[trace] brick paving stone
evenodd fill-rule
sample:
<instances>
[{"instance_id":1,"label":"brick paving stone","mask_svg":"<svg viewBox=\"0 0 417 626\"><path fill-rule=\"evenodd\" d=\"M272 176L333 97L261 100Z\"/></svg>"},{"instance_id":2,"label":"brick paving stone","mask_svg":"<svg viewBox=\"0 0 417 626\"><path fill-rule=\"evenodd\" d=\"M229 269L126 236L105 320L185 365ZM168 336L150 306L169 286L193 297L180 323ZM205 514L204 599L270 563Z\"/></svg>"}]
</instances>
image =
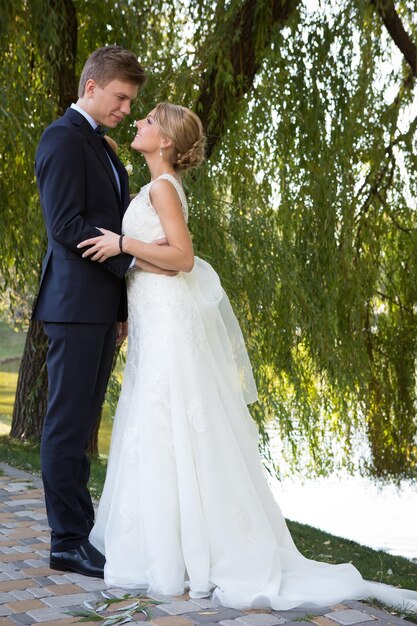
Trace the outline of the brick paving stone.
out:
<instances>
[{"instance_id":1,"label":"brick paving stone","mask_svg":"<svg viewBox=\"0 0 417 626\"><path fill-rule=\"evenodd\" d=\"M25 559L25 562L29 567L34 568L45 568L47 565L49 570L48 562L46 559L40 558L38 559Z\"/></svg>"},{"instance_id":2,"label":"brick paving stone","mask_svg":"<svg viewBox=\"0 0 417 626\"><path fill-rule=\"evenodd\" d=\"M6 593L0 593L0 604L2 604L8 602L13 601L13 597L10 592Z\"/></svg>"},{"instance_id":3,"label":"brick paving stone","mask_svg":"<svg viewBox=\"0 0 417 626\"><path fill-rule=\"evenodd\" d=\"M19 552L24 553L29 553L33 552L33 548L32 548L28 545L16 545L18 546L14 546L14 549Z\"/></svg>"},{"instance_id":4,"label":"brick paving stone","mask_svg":"<svg viewBox=\"0 0 417 626\"><path fill-rule=\"evenodd\" d=\"M24 556L20 553L15 553L13 554L4 554L0 555L0 563L6 563L16 561L22 561Z\"/></svg>"},{"instance_id":5,"label":"brick paving stone","mask_svg":"<svg viewBox=\"0 0 417 626\"><path fill-rule=\"evenodd\" d=\"M160 617L152 618L150 623L156 626L193 626L193 622L185 617L184 616L176 615L178 616Z\"/></svg>"},{"instance_id":6,"label":"brick paving stone","mask_svg":"<svg viewBox=\"0 0 417 626\"><path fill-rule=\"evenodd\" d=\"M317 625L318 626L334 626L334 621L329 619L330 618L322 616L318 616L311 620L311 621Z\"/></svg>"},{"instance_id":7,"label":"brick paving stone","mask_svg":"<svg viewBox=\"0 0 417 626\"><path fill-rule=\"evenodd\" d=\"M346 601L345 603L349 608L358 610L373 616L377 619L381 621L386 620L393 624L400 624L404 625L404 620L401 618L392 614L382 610L355 600L350 601Z\"/></svg>"},{"instance_id":8,"label":"brick paving stone","mask_svg":"<svg viewBox=\"0 0 417 626\"><path fill-rule=\"evenodd\" d=\"M32 626L34 623L32 618L26 613L22 613L20 614L11 614L10 619L12 619L15 624L17 624L21 626Z\"/></svg>"},{"instance_id":9,"label":"brick paving stone","mask_svg":"<svg viewBox=\"0 0 417 626\"><path fill-rule=\"evenodd\" d=\"M8 532L10 538L16 539L31 538L33 539L38 537L39 533L39 532L31 528L24 528L22 529L13 529Z\"/></svg>"},{"instance_id":10,"label":"brick paving stone","mask_svg":"<svg viewBox=\"0 0 417 626\"><path fill-rule=\"evenodd\" d=\"M201 608L192 602L188 601L179 601L177 602L170 602L166 604L160 606L161 610L162 610L170 615L178 615L192 612L197 610Z\"/></svg>"},{"instance_id":11,"label":"brick paving stone","mask_svg":"<svg viewBox=\"0 0 417 626\"><path fill-rule=\"evenodd\" d=\"M29 594L36 598L42 598L53 595L52 593L45 588L32 588L28 590Z\"/></svg>"},{"instance_id":12,"label":"brick paving stone","mask_svg":"<svg viewBox=\"0 0 417 626\"><path fill-rule=\"evenodd\" d=\"M256 614L252 614L238 617L236 621L245 626L275 626L279 624L283 624L285 621L284 619L277 616L266 613L260 613Z\"/></svg>"},{"instance_id":13,"label":"brick paving stone","mask_svg":"<svg viewBox=\"0 0 417 626\"><path fill-rule=\"evenodd\" d=\"M325 616L343 626L350 626L354 624L375 620L376 618L361 611L356 610L352 609L347 609L325 614Z\"/></svg>"},{"instance_id":14,"label":"brick paving stone","mask_svg":"<svg viewBox=\"0 0 417 626\"><path fill-rule=\"evenodd\" d=\"M16 565L20 562L14 561L16 562L5 563L7 562L2 563L0 568L3 573L7 573L8 571L17 570L18 565Z\"/></svg>"},{"instance_id":15,"label":"brick paving stone","mask_svg":"<svg viewBox=\"0 0 417 626\"><path fill-rule=\"evenodd\" d=\"M9 618L5 617L0 617L0 626L16 626L16 623L10 620Z\"/></svg>"},{"instance_id":16,"label":"brick paving stone","mask_svg":"<svg viewBox=\"0 0 417 626\"><path fill-rule=\"evenodd\" d=\"M167 596L162 594L156 593L151 593L147 594L149 598L162 602L170 602L172 598L171 596Z\"/></svg>"},{"instance_id":17,"label":"brick paving stone","mask_svg":"<svg viewBox=\"0 0 417 626\"><path fill-rule=\"evenodd\" d=\"M166 617L166 613L163 612L159 607L160 606L152 606L150 609L151 616L152 618L161 617ZM187 618L188 620L188 616L187 614Z\"/></svg>"},{"instance_id":18,"label":"brick paving stone","mask_svg":"<svg viewBox=\"0 0 417 626\"><path fill-rule=\"evenodd\" d=\"M256 608L242 609L242 612L245 614L254 614L259 613L266 614L272 614L272 609L268 607L269 608Z\"/></svg>"},{"instance_id":19,"label":"brick paving stone","mask_svg":"<svg viewBox=\"0 0 417 626\"><path fill-rule=\"evenodd\" d=\"M70 583L67 584L57 585L56 584L46 588L53 595L66 595L78 593L82 593L85 591L77 585Z\"/></svg>"},{"instance_id":20,"label":"brick paving stone","mask_svg":"<svg viewBox=\"0 0 417 626\"><path fill-rule=\"evenodd\" d=\"M80 624L80 617L65 617L61 619L53 619L52 621L42 622L42 626L66 626L69 624ZM97 626L97 622L82 622L82 626L90 626L93 624Z\"/></svg>"},{"instance_id":21,"label":"brick paving stone","mask_svg":"<svg viewBox=\"0 0 417 626\"><path fill-rule=\"evenodd\" d=\"M64 574L60 575L54 574L55 575L48 576L49 581L51 581L56 584L58 585L63 584L67 584L71 582L70 578L66 575Z\"/></svg>"},{"instance_id":22,"label":"brick paving stone","mask_svg":"<svg viewBox=\"0 0 417 626\"><path fill-rule=\"evenodd\" d=\"M85 580L86 577L80 574L71 572L67 572L65 575L69 581L70 580L72 582L77 583L81 581Z\"/></svg>"},{"instance_id":23,"label":"brick paving stone","mask_svg":"<svg viewBox=\"0 0 417 626\"><path fill-rule=\"evenodd\" d=\"M27 545L29 547L34 550L40 549L44 549L45 547L44 543L43 543L39 541L35 543L33 542L33 538L22 538L24 539L19 539L19 543L23 545Z\"/></svg>"},{"instance_id":24,"label":"brick paving stone","mask_svg":"<svg viewBox=\"0 0 417 626\"><path fill-rule=\"evenodd\" d=\"M20 600L16 602L8 603L5 606L15 613L25 613L30 610L44 608L44 604L40 600L31 598L33 599L27 600Z\"/></svg>"},{"instance_id":25,"label":"brick paving stone","mask_svg":"<svg viewBox=\"0 0 417 626\"><path fill-rule=\"evenodd\" d=\"M30 579L24 579L20 580L16 580L6 581L0 583L0 593L3 592L10 591L16 589L25 589L30 587L34 587L38 586L36 582Z\"/></svg>"},{"instance_id":26,"label":"brick paving stone","mask_svg":"<svg viewBox=\"0 0 417 626\"><path fill-rule=\"evenodd\" d=\"M197 623L204 624L210 622L218 622L226 620L231 620L239 617L244 614L240 611L225 607L215 607L204 610L200 608L199 612L194 612L187 614L187 618L191 619ZM162 610L164 610L164 606L161 606ZM265 626L270 626L269 624L265 624ZM235 626L239 626L237 622ZM282 623L280 622L273 622L276 623ZM271 626L275 626L272 623ZM258 625L263 626L263 624Z\"/></svg>"},{"instance_id":27,"label":"brick paving stone","mask_svg":"<svg viewBox=\"0 0 417 626\"><path fill-rule=\"evenodd\" d=\"M213 607L217 608L212 601L206 598L192 598L192 602L200 607L200 609L204 609L213 608Z\"/></svg>"},{"instance_id":28,"label":"brick paving stone","mask_svg":"<svg viewBox=\"0 0 417 626\"><path fill-rule=\"evenodd\" d=\"M22 493L24 494L21 494L10 496L10 500L19 501L27 501L28 495L27 493ZM32 496L36 495L31 492L30 495Z\"/></svg>"},{"instance_id":29,"label":"brick paving stone","mask_svg":"<svg viewBox=\"0 0 417 626\"><path fill-rule=\"evenodd\" d=\"M23 574L33 577L44 576L48 576L52 575L56 571L44 565L40 567L33 567L27 568L28 561L25 561L25 569L21 570Z\"/></svg>"},{"instance_id":30,"label":"brick paving stone","mask_svg":"<svg viewBox=\"0 0 417 626\"><path fill-rule=\"evenodd\" d=\"M41 504L38 500L33 499L29 499L19 500L18 501L10 499L10 500L5 502L4 504L9 507L16 507L14 506L26 507L30 505L33 506L37 506Z\"/></svg>"},{"instance_id":31,"label":"brick paving stone","mask_svg":"<svg viewBox=\"0 0 417 626\"><path fill-rule=\"evenodd\" d=\"M10 570L6 572L5 571L5 575L9 578L7 579L14 580L24 579L28 578L28 577L22 574L21 571L15 570Z\"/></svg>"},{"instance_id":32,"label":"brick paving stone","mask_svg":"<svg viewBox=\"0 0 417 626\"><path fill-rule=\"evenodd\" d=\"M33 599L33 595L29 594L28 591L24 590L15 590L10 592L9 593L17 600L26 600Z\"/></svg>"},{"instance_id":33,"label":"brick paving stone","mask_svg":"<svg viewBox=\"0 0 417 626\"><path fill-rule=\"evenodd\" d=\"M48 562L49 562L50 552L50 550L42 549L35 552L37 553L35 554L39 555L42 559L47 561Z\"/></svg>"},{"instance_id":34,"label":"brick paving stone","mask_svg":"<svg viewBox=\"0 0 417 626\"><path fill-rule=\"evenodd\" d=\"M21 482L23 483L10 483L3 487L4 491L9 492L15 492L27 490L27 489L31 484L32 483L27 483Z\"/></svg>"},{"instance_id":35,"label":"brick paving stone","mask_svg":"<svg viewBox=\"0 0 417 626\"><path fill-rule=\"evenodd\" d=\"M17 513L16 511L16 516L22 517L25 516L30 520L40 521L41 520L45 520L47 516L43 513L41 512L27 511L18 511Z\"/></svg>"},{"instance_id":36,"label":"brick paving stone","mask_svg":"<svg viewBox=\"0 0 417 626\"><path fill-rule=\"evenodd\" d=\"M95 593L85 593L72 594L61 596L52 596L46 597L42 600L46 605L52 608L59 608L80 605L84 602L88 602L95 601L96 597Z\"/></svg>"},{"instance_id":37,"label":"brick paving stone","mask_svg":"<svg viewBox=\"0 0 417 626\"><path fill-rule=\"evenodd\" d=\"M279 610L273 610L272 613L288 621L298 621L305 618L307 622L313 616L320 616L328 612L328 608L321 608L309 609L303 608L301 609Z\"/></svg>"},{"instance_id":38,"label":"brick paving stone","mask_svg":"<svg viewBox=\"0 0 417 626\"><path fill-rule=\"evenodd\" d=\"M3 554L8 554L15 553L15 548L13 547L0 547L0 552Z\"/></svg>"},{"instance_id":39,"label":"brick paving stone","mask_svg":"<svg viewBox=\"0 0 417 626\"><path fill-rule=\"evenodd\" d=\"M7 617L10 619L12 619L13 613L11 609L7 608L6 609L6 605L1 605L0 608L0 617Z\"/></svg>"},{"instance_id":40,"label":"brick paving stone","mask_svg":"<svg viewBox=\"0 0 417 626\"><path fill-rule=\"evenodd\" d=\"M64 617L69 617L63 612L59 611L59 609L53 608L45 608L36 610L28 611L27 615L33 620L29 622L32 626L36 622L46 622L54 620L60 620Z\"/></svg>"},{"instance_id":41,"label":"brick paving stone","mask_svg":"<svg viewBox=\"0 0 417 626\"><path fill-rule=\"evenodd\" d=\"M84 580L77 581L77 583L83 590L88 591L98 591L107 589L107 586L103 579L90 578L84 577Z\"/></svg>"}]
</instances>

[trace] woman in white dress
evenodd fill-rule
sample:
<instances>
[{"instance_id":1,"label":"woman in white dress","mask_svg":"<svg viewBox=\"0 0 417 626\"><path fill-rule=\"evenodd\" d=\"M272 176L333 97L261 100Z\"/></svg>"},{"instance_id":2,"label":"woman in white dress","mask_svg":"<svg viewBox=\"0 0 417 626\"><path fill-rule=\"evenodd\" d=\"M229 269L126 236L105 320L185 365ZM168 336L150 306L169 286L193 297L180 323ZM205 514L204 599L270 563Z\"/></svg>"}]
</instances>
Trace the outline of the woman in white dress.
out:
<instances>
[{"instance_id":1,"label":"woman in white dress","mask_svg":"<svg viewBox=\"0 0 417 626\"><path fill-rule=\"evenodd\" d=\"M280 609L334 605L340 601L374 596L390 604L404 603L417 609L417 593L363 580L352 564L331 565L306 559L298 551L268 485L258 451L258 433L246 405L256 400L256 389L240 330L218 277L210 265L194 257L187 224L188 208L179 173L203 161L204 137L200 119L185 107L164 103L159 105L143 120L138 121L132 148L144 154L152 179L131 202L123 221L123 236L103 230L103 236L82 242L81 246L92 246L83 254L98 262L120 253L120 249L136 257L138 266L146 270L150 265L178 272L172 276L133 269L128 275L129 334L127 360L121 394L115 418L106 480L90 542L106 555L105 580L108 585L129 588L144 588L167 595L179 595L188 587L192 598L209 596L228 608L269 607ZM151 243L166 237L166 245Z\"/></svg>"}]
</instances>

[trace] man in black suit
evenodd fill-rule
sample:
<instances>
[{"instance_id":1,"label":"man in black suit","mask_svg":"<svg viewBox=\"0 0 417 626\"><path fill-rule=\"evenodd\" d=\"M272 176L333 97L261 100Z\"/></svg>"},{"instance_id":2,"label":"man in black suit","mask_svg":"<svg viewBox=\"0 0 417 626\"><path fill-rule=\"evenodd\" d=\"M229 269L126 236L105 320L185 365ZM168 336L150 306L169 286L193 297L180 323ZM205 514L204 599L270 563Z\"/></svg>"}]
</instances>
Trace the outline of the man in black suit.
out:
<instances>
[{"instance_id":1,"label":"man in black suit","mask_svg":"<svg viewBox=\"0 0 417 626\"><path fill-rule=\"evenodd\" d=\"M121 233L121 221L129 201L128 177L125 169L102 135L101 126L114 129L130 112L130 104L145 81L145 74L135 55L117 46L109 46L95 51L88 59L81 75L77 104L70 107L63 116L48 127L41 138L36 155L36 174L48 238L48 249L44 261L41 282L33 318L43 321L49 347L47 361L49 383L48 404L41 444L41 462L48 518L52 530L50 564L53 569L74 571L90 576L103 577L104 557L89 543L88 538L94 519L94 511L87 485L90 469L86 448L101 409L114 355L115 343L123 341L127 333L127 303L124 275L134 260L125 253L99 264L83 258L78 243L99 233L98 227Z\"/></svg>"}]
</instances>

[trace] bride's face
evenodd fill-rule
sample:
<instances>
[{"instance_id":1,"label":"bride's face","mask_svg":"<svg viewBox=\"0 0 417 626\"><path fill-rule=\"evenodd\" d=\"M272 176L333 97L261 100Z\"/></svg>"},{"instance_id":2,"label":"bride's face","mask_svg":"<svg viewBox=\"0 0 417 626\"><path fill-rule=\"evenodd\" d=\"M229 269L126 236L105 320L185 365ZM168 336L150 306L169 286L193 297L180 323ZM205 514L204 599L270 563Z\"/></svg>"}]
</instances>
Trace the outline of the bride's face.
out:
<instances>
[{"instance_id":1,"label":"bride's face","mask_svg":"<svg viewBox=\"0 0 417 626\"><path fill-rule=\"evenodd\" d=\"M170 142L161 137L161 135L154 121L153 114L154 116L155 108L144 119L138 120L134 123L137 129L137 132L131 144L132 148L142 153L147 154L159 153L161 148L165 148Z\"/></svg>"}]
</instances>

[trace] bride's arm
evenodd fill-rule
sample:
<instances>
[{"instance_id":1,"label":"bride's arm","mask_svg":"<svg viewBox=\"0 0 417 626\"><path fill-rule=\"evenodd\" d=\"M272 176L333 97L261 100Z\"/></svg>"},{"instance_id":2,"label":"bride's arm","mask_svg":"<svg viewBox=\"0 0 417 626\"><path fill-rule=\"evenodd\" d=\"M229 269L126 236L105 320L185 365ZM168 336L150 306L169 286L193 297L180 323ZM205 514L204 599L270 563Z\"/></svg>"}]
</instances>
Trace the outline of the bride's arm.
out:
<instances>
[{"instance_id":1,"label":"bride's arm","mask_svg":"<svg viewBox=\"0 0 417 626\"><path fill-rule=\"evenodd\" d=\"M159 216L168 244L163 246L152 243L145 243L131 237L124 236L122 240L123 251L146 262L166 270L191 271L194 263L194 256L190 234L183 214L180 199L173 185L168 181L162 179L156 181L152 186L150 194L152 203ZM81 248L90 245L89 249L83 253L83 257L91 257L91 260L102 262L110 257L120 253L119 240L119 235L101 228L103 236L84 241L77 245Z\"/></svg>"}]
</instances>

